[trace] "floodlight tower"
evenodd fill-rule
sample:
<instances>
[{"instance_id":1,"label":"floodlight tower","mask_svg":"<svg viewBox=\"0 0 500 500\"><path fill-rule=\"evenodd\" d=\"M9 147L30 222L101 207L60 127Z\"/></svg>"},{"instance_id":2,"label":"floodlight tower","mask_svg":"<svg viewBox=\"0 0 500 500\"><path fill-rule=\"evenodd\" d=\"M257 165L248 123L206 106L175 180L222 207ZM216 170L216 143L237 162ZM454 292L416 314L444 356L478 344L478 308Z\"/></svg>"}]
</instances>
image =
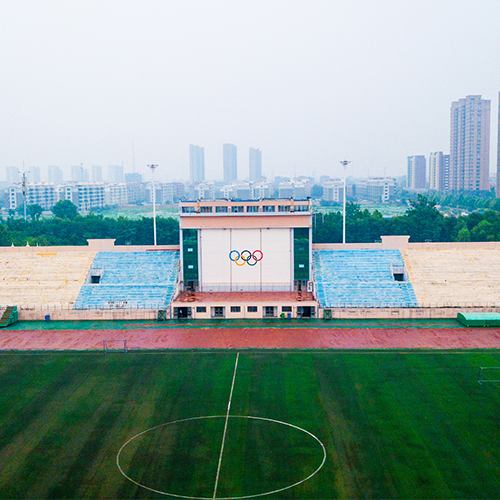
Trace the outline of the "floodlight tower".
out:
<instances>
[{"instance_id":1,"label":"floodlight tower","mask_svg":"<svg viewBox=\"0 0 500 500\"><path fill-rule=\"evenodd\" d=\"M343 243L345 246L346 242L346 173L347 165L351 162L347 160L342 160L344 161L340 161L341 164L344 168L344 173L343 194Z\"/></svg>"},{"instance_id":2,"label":"floodlight tower","mask_svg":"<svg viewBox=\"0 0 500 500\"><path fill-rule=\"evenodd\" d=\"M156 200L156 195L155 186L154 175L155 169L159 166L156 164L151 164L147 167L151 169L152 175L152 180L153 202L153 217L154 239L154 244L155 248L157 245L157 241L156 222L156 210L155 206Z\"/></svg>"}]
</instances>

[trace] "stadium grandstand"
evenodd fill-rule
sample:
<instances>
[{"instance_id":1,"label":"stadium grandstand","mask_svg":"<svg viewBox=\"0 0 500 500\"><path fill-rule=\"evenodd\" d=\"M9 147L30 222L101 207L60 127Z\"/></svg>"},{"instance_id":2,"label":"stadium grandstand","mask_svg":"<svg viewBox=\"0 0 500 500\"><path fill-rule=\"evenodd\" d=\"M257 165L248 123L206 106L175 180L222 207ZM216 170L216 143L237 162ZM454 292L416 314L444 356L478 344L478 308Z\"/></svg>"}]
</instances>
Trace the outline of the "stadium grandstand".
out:
<instances>
[{"instance_id":1,"label":"stadium grandstand","mask_svg":"<svg viewBox=\"0 0 500 500\"><path fill-rule=\"evenodd\" d=\"M17 307L20 319L42 319L50 315L53 319L184 318L198 319L321 318L456 317L457 309L474 312L495 312L500 305L500 243L409 243L409 236L383 236L380 244L312 244L312 213L309 200L270 199L255 201L214 201L182 202L180 206L180 245L164 246L116 246L113 240L89 240L88 247L3 247L0 251L0 305Z\"/></svg>"}]
</instances>

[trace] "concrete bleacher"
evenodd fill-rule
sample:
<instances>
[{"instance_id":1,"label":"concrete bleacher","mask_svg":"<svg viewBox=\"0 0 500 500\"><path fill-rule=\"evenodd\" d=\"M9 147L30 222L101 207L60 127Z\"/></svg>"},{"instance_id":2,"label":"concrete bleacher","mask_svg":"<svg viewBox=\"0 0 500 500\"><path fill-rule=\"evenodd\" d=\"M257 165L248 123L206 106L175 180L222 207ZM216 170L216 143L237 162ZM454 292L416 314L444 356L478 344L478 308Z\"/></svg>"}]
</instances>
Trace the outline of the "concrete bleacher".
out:
<instances>
[{"instance_id":1,"label":"concrete bleacher","mask_svg":"<svg viewBox=\"0 0 500 500\"><path fill-rule=\"evenodd\" d=\"M35 252L29 251L14 253L0 253L0 304L13 304L25 307L39 307L49 305L55 307L72 307L75 302L81 287L85 282L88 270L96 253L87 251L81 252Z\"/></svg>"},{"instance_id":2,"label":"concrete bleacher","mask_svg":"<svg viewBox=\"0 0 500 500\"><path fill-rule=\"evenodd\" d=\"M82 287L74 308L79 309L124 309L133 308L146 309L165 308L170 304L175 288L179 265L179 251L155 251L153 252L98 252L92 264L91 272L100 275L99 283L85 283Z\"/></svg>"},{"instance_id":3,"label":"concrete bleacher","mask_svg":"<svg viewBox=\"0 0 500 500\"><path fill-rule=\"evenodd\" d=\"M407 249L402 251L403 258L418 301L420 305L453 306L458 306L470 304L485 305L496 303L500 304L500 250L493 248L465 248L456 246L456 248L439 249L429 248Z\"/></svg>"},{"instance_id":4,"label":"concrete bleacher","mask_svg":"<svg viewBox=\"0 0 500 500\"><path fill-rule=\"evenodd\" d=\"M316 298L322 307L327 308L352 307L417 307L417 301L411 283L395 281L390 266L403 267L403 259L400 250L371 250L359 249L357 250L313 250L313 261Z\"/></svg>"}]
</instances>

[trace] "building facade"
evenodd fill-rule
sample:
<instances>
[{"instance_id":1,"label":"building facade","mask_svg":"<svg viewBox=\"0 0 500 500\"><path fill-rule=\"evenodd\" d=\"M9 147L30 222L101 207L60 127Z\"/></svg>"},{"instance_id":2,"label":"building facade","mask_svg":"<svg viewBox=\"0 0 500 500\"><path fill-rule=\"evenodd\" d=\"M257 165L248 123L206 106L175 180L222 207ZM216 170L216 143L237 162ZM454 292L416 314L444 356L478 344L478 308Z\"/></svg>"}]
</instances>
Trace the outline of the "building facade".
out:
<instances>
[{"instance_id":1,"label":"building facade","mask_svg":"<svg viewBox=\"0 0 500 500\"><path fill-rule=\"evenodd\" d=\"M108 177L107 178L108 182L113 183L123 183L124 181L124 172L123 165L108 165L107 168Z\"/></svg>"},{"instance_id":2,"label":"building facade","mask_svg":"<svg viewBox=\"0 0 500 500\"><path fill-rule=\"evenodd\" d=\"M181 280L185 289L214 292L227 291L291 291L306 288L312 276L312 216L309 201L295 202L288 200L273 199L257 201L232 201L220 200L212 202L181 202L180 222L181 238Z\"/></svg>"},{"instance_id":3,"label":"building facade","mask_svg":"<svg viewBox=\"0 0 500 500\"><path fill-rule=\"evenodd\" d=\"M451 110L450 153L449 183L448 190L455 191L474 191L489 190L489 165L490 143L490 111L491 101L482 99L480 95L471 95L452 103Z\"/></svg>"},{"instance_id":4,"label":"building facade","mask_svg":"<svg viewBox=\"0 0 500 500\"><path fill-rule=\"evenodd\" d=\"M204 148L196 145L189 145L189 160L190 178L190 182L194 183L199 182L203 182L205 179L205 169Z\"/></svg>"},{"instance_id":5,"label":"building facade","mask_svg":"<svg viewBox=\"0 0 500 500\"><path fill-rule=\"evenodd\" d=\"M381 177L379 178L371 178L357 182L355 186L356 195L356 199L369 201L386 203L393 200L395 196L396 179L389 177Z\"/></svg>"},{"instance_id":6,"label":"building facade","mask_svg":"<svg viewBox=\"0 0 500 500\"><path fill-rule=\"evenodd\" d=\"M407 188L411 190L420 189L425 189L426 185L426 160L425 156L421 155L416 155L414 156L408 156L407 171Z\"/></svg>"},{"instance_id":7,"label":"building facade","mask_svg":"<svg viewBox=\"0 0 500 500\"><path fill-rule=\"evenodd\" d=\"M250 148L249 151L249 178L251 182L256 181L262 178L262 153L260 149Z\"/></svg>"},{"instance_id":8,"label":"building facade","mask_svg":"<svg viewBox=\"0 0 500 500\"><path fill-rule=\"evenodd\" d=\"M225 184L231 183L237 180L237 147L232 144L223 144L223 179Z\"/></svg>"},{"instance_id":9,"label":"building facade","mask_svg":"<svg viewBox=\"0 0 500 500\"><path fill-rule=\"evenodd\" d=\"M450 155L442 152L432 152L429 156L429 188L441 192L449 190L449 177Z\"/></svg>"},{"instance_id":10,"label":"building facade","mask_svg":"<svg viewBox=\"0 0 500 500\"><path fill-rule=\"evenodd\" d=\"M55 185L60 184L63 182L64 178L62 169L58 166L54 165L51 165L47 167L48 177L48 182L53 184Z\"/></svg>"},{"instance_id":11,"label":"building facade","mask_svg":"<svg viewBox=\"0 0 500 500\"><path fill-rule=\"evenodd\" d=\"M343 188L344 184L342 180L338 179L326 179L322 185L323 189L323 193L322 197L323 201L340 203L343 202Z\"/></svg>"},{"instance_id":12,"label":"building facade","mask_svg":"<svg viewBox=\"0 0 500 500\"><path fill-rule=\"evenodd\" d=\"M91 170L91 178L92 182L101 182L103 181L102 170L102 166L98 165L92 165Z\"/></svg>"}]
</instances>

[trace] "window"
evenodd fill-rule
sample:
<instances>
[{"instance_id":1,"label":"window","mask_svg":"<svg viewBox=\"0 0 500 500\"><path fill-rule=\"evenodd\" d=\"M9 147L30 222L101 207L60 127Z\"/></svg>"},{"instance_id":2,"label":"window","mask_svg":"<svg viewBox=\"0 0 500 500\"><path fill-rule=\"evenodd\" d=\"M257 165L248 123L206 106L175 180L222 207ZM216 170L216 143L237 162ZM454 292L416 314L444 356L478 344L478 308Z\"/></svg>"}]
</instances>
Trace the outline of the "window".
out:
<instances>
[{"instance_id":1,"label":"window","mask_svg":"<svg viewBox=\"0 0 500 500\"><path fill-rule=\"evenodd\" d=\"M214 318L223 318L224 316L224 307L220 306L216 306L211 308L212 316Z\"/></svg>"},{"instance_id":2,"label":"window","mask_svg":"<svg viewBox=\"0 0 500 500\"><path fill-rule=\"evenodd\" d=\"M206 306L197 306L196 308L196 312L199 313L206 313Z\"/></svg>"},{"instance_id":3,"label":"window","mask_svg":"<svg viewBox=\"0 0 500 500\"><path fill-rule=\"evenodd\" d=\"M294 211L308 211L309 208L308 205L295 205L294 207Z\"/></svg>"},{"instance_id":4,"label":"window","mask_svg":"<svg viewBox=\"0 0 500 500\"><path fill-rule=\"evenodd\" d=\"M226 213L228 212L228 207L226 206L216 206L216 212L221 213L223 212Z\"/></svg>"},{"instance_id":5,"label":"window","mask_svg":"<svg viewBox=\"0 0 500 500\"><path fill-rule=\"evenodd\" d=\"M210 206L202 206L200 209L201 213L212 213L212 207Z\"/></svg>"},{"instance_id":6,"label":"window","mask_svg":"<svg viewBox=\"0 0 500 500\"><path fill-rule=\"evenodd\" d=\"M257 306L247 306L247 312L252 313L258 312L256 311L258 310Z\"/></svg>"},{"instance_id":7,"label":"window","mask_svg":"<svg viewBox=\"0 0 500 500\"><path fill-rule=\"evenodd\" d=\"M275 317L275 307L273 306L264 306L264 317Z\"/></svg>"},{"instance_id":8,"label":"window","mask_svg":"<svg viewBox=\"0 0 500 500\"><path fill-rule=\"evenodd\" d=\"M231 206L232 210L230 210L234 213L244 212L244 206Z\"/></svg>"},{"instance_id":9,"label":"window","mask_svg":"<svg viewBox=\"0 0 500 500\"><path fill-rule=\"evenodd\" d=\"M247 212L258 212L259 207L256 205L250 205L252 206L247 206Z\"/></svg>"},{"instance_id":10,"label":"window","mask_svg":"<svg viewBox=\"0 0 500 500\"><path fill-rule=\"evenodd\" d=\"M195 207L193 206L183 206L182 209L182 213L194 213L195 211Z\"/></svg>"},{"instance_id":11,"label":"window","mask_svg":"<svg viewBox=\"0 0 500 500\"><path fill-rule=\"evenodd\" d=\"M282 306L282 312L292 312L292 306Z\"/></svg>"},{"instance_id":12,"label":"window","mask_svg":"<svg viewBox=\"0 0 500 500\"><path fill-rule=\"evenodd\" d=\"M241 311L241 307L239 306L231 306L230 310L232 314L233 313L237 313Z\"/></svg>"},{"instance_id":13,"label":"window","mask_svg":"<svg viewBox=\"0 0 500 500\"><path fill-rule=\"evenodd\" d=\"M278 211L281 212L289 212L291 208L290 205L284 205L286 206L281 205L279 206L278 207Z\"/></svg>"},{"instance_id":14,"label":"window","mask_svg":"<svg viewBox=\"0 0 500 500\"><path fill-rule=\"evenodd\" d=\"M273 205L267 205L263 206L263 212L275 212L275 206Z\"/></svg>"}]
</instances>

